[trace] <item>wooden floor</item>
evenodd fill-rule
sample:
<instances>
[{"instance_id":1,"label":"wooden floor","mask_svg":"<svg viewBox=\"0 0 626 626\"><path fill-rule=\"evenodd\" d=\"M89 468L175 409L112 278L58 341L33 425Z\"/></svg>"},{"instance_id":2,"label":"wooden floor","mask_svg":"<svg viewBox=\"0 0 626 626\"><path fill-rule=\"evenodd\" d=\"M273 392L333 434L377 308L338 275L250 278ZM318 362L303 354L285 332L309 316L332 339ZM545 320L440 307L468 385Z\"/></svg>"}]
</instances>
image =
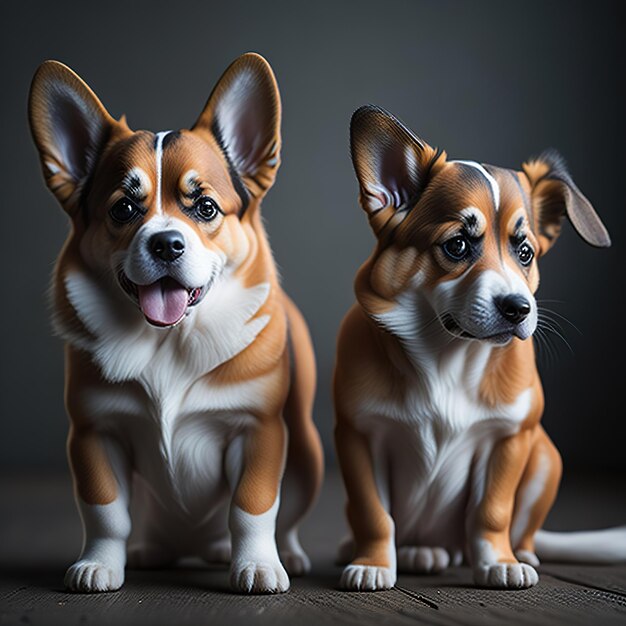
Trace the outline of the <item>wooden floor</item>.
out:
<instances>
[{"instance_id":1,"label":"wooden floor","mask_svg":"<svg viewBox=\"0 0 626 626\"><path fill-rule=\"evenodd\" d=\"M80 547L80 526L72 504L68 477L52 475L4 476L0 479L1 494L0 527L0 624L56 624L64 626L95 624L171 626L186 625L293 624L297 626L312 624L423 624L446 625L467 624L494 625L591 624L598 626L626 623L626 566L590 567L547 564L541 567L539 586L527 591L505 592L472 588L470 570L461 567L439 576L400 576L396 589L374 593L345 593L336 589L340 569L333 565L334 549L345 532L342 489L336 473L330 472L318 505L303 528L303 542L313 560L314 572L306 578L293 580L292 589L284 595L246 597L229 592L226 568L209 569L195 562L171 571L128 571L126 584L120 592L88 596L64 592L62 584L64 570ZM626 523L625 476L585 476L565 479L558 501L546 527L558 529L580 529Z\"/></svg>"}]
</instances>

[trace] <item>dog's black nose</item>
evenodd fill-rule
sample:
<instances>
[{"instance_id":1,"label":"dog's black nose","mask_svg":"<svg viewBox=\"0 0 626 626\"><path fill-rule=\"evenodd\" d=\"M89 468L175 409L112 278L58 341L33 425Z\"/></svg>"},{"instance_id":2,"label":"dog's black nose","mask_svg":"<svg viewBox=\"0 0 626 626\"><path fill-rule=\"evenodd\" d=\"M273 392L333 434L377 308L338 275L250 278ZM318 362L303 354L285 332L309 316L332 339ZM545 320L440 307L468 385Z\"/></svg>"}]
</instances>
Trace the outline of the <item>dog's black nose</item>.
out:
<instances>
[{"instance_id":1,"label":"dog's black nose","mask_svg":"<svg viewBox=\"0 0 626 626\"><path fill-rule=\"evenodd\" d=\"M530 304L526 298L519 294L512 294L514 295L501 296L495 300L497 307L506 320L514 324L518 324L524 320L529 314L531 310Z\"/></svg>"},{"instance_id":2,"label":"dog's black nose","mask_svg":"<svg viewBox=\"0 0 626 626\"><path fill-rule=\"evenodd\" d=\"M183 234L176 230L168 230L154 234L149 241L149 246L152 253L157 257L166 262L171 262L177 259L184 253L185 247L185 242Z\"/></svg>"}]
</instances>

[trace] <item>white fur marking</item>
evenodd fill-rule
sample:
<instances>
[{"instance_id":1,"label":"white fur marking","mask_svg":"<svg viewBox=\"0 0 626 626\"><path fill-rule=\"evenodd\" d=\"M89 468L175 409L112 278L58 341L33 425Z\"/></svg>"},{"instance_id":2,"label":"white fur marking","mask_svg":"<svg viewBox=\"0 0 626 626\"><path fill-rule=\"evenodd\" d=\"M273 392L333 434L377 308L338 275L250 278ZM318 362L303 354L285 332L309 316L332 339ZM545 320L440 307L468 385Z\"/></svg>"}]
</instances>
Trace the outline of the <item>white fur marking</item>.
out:
<instances>
[{"instance_id":1,"label":"white fur marking","mask_svg":"<svg viewBox=\"0 0 626 626\"><path fill-rule=\"evenodd\" d=\"M162 215L162 168L163 146L163 139L172 131L161 131L156 134L156 210L157 214Z\"/></svg>"},{"instance_id":2,"label":"white fur marking","mask_svg":"<svg viewBox=\"0 0 626 626\"><path fill-rule=\"evenodd\" d=\"M124 569L126 561L126 542L131 530L131 522L128 508L129 496L128 476L129 472L127 461L121 449L105 439L104 443L108 458L117 479L118 495L111 503L102 505L91 505L86 503L76 494L76 501L83 527L83 545L79 559L66 571L65 584L70 590L84 592L95 592L112 591L120 588L124 581Z\"/></svg>"},{"instance_id":3,"label":"white fur marking","mask_svg":"<svg viewBox=\"0 0 626 626\"><path fill-rule=\"evenodd\" d=\"M279 559L274 535L280 499L278 495L271 508L264 513L257 515L250 514L233 504L231 508L229 524L232 537L231 585L236 590L244 592L269 593L286 592L289 587L289 578Z\"/></svg>"},{"instance_id":4,"label":"white fur marking","mask_svg":"<svg viewBox=\"0 0 626 626\"><path fill-rule=\"evenodd\" d=\"M483 166L473 161L456 160L450 162L457 163L469 166L474 168L480 171L487 180L491 188L493 195L495 207L495 210L498 211L500 204L500 191L499 186L497 182L494 177L489 174Z\"/></svg>"},{"instance_id":5,"label":"white fur marking","mask_svg":"<svg viewBox=\"0 0 626 626\"><path fill-rule=\"evenodd\" d=\"M394 587L397 577L397 570L395 540L395 529L393 519L388 514L387 519L391 529L388 550L389 567L376 566L372 565L348 564L343 570L339 584L340 588L352 591L370 591L385 590Z\"/></svg>"}]
</instances>

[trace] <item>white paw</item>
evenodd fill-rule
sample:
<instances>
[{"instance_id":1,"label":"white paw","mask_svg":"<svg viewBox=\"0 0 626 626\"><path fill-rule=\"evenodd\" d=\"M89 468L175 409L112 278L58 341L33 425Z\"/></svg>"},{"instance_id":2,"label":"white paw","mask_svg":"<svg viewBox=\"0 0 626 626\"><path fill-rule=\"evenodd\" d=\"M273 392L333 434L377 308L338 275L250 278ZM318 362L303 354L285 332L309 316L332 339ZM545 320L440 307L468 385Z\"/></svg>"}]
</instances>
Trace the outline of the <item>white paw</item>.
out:
<instances>
[{"instance_id":1,"label":"white paw","mask_svg":"<svg viewBox=\"0 0 626 626\"><path fill-rule=\"evenodd\" d=\"M340 587L346 590L355 591L373 591L390 589L395 585L396 579L396 574L392 569L384 567L353 564L350 564L344 568L340 581Z\"/></svg>"},{"instance_id":2,"label":"white paw","mask_svg":"<svg viewBox=\"0 0 626 626\"><path fill-rule=\"evenodd\" d=\"M301 576L307 573L311 570L311 562L307 555L304 551L280 551L280 558L287 571L290 576Z\"/></svg>"},{"instance_id":3,"label":"white paw","mask_svg":"<svg viewBox=\"0 0 626 626\"><path fill-rule=\"evenodd\" d=\"M129 546L127 553L127 567L130 569L149 569L166 567L174 563L176 559L170 551L156 544L139 544L137 545Z\"/></svg>"},{"instance_id":4,"label":"white paw","mask_svg":"<svg viewBox=\"0 0 626 626\"><path fill-rule=\"evenodd\" d=\"M539 577L535 569L531 566L525 563L495 563L497 564L481 565L474 568L474 579L477 585L485 587L504 589L517 589L530 588L538 583Z\"/></svg>"},{"instance_id":5,"label":"white paw","mask_svg":"<svg viewBox=\"0 0 626 626\"><path fill-rule=\"evenodd\" d=\"M438 547L426 547L404 546L397 549L398 570L407 573L437 573L447 568L450 562L450 555L446 549Z\"/></svg>"},{"instance_id":6,"label":"white paw","mask_svg":"<svg viewBox=\"0 0 626 626\"><path fill-rule=\"evenodd\" d=\"M287 573L279 562L248 562L237 562L231 565L231 572L230 576L231 586L234 590L245 593L282 593L288 590L290 585Z\"/></svg>"},{"instance_id":7,"label":"white paw","mask_svg":"<svg viewBox=\"0 0 626 626\"><path fill-rule=\"evenodd\" d=\"M230 563L231 557L231 543L229 539L224 539L210 543L202 554L202 558L209 563L215 563L226 564Z\"/></svg>"},{"instance_id":8,"label":"white paw","mask_svg":"<svg viewBox=\"0 0 626 626\"><path fill-rule=\"evenodd\" d=\"M64 583L69 590L78 592L89 593L112 591L119 589L122 585L124 581L124 572L123 568L111 567L102 563L88 560L79 560L68 569L65 576Z\"/></svg>"},{"instance_id":9,"label":"white paw","mask_svg":"<svg viewBox=\"0 0 626 626\"><path fill-rule=\"evenodd\" d=\"M540 561L534 552L526 550L519 550L515 552L515 557L521 562L526 563L534 567L538 567L540 565Z\"/></svg>"}]
</instances>

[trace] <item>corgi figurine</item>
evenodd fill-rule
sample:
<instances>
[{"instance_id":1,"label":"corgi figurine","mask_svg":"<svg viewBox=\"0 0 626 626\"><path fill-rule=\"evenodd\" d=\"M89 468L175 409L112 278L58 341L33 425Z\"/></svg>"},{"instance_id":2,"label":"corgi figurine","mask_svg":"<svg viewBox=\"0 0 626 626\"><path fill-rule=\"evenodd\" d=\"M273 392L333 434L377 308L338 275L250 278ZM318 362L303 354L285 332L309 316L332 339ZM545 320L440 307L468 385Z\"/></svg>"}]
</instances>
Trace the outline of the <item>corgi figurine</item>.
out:
<instances>
[{"instance_id":1,"label":"corgi figurine","mask_svg":"<svg viewBox=\"0 0 626 626\"><path fill-rule=\"evenodd\" d=\"M336 447L348 497L347 514L352 536L341 545L339 560L346 564L340 586L353 591L393 588L397 573L435 573L464 559L470 562L476 585L497 588L526 588L537 584L538 557L603 561L626 560L626 528L568 536L538 532L555 498L561 474L561 457L540 423L544 402L532 340L539 315L534 295L539 283L537 260L552 249L566 215L585 242L602 248L611 245L608 233L588 200L578 191L558 153L548 152L522 166L522 171L452 160L417 137L390 113L372 105L356 110L351 123L351 153L360 188L360 201L377 239L375 250L359 271L355 282L356 302L344 320L339 335L334 383Z\"/></svg>"},{"instance_id":2,"label":"corgi figurine","mask_svg":"<svg viewBox=\"0 0 626 626\"><path fill-rule=\"evenodd\" d=\"M191 130L154 132L130 130L125 117L115 121L87 85L66 65L48 60L37 70L30 92L29 119L46 181L71 220L71 231L58 260L52 281L54 326L65 342L66 378L65 399L70 421L68 453L84 535L83 550L64 578L69 590L84 592L112 591L123 585L125 567L164 567L189 554L211 562L230 562L230 583L237 592L271 593L287 591L290 575L307 573L311 565L298 539L298 526L318 492L323 472L322 448L311 414L315 387L314 353L304 318L282 290L260 215L261 201L274 182L280 160L280 97L272 69L260 55L244 54L225 71ZM132 521L134 542L129 547L131 491L138 515Z\"/></svg>"}]
</instances>

